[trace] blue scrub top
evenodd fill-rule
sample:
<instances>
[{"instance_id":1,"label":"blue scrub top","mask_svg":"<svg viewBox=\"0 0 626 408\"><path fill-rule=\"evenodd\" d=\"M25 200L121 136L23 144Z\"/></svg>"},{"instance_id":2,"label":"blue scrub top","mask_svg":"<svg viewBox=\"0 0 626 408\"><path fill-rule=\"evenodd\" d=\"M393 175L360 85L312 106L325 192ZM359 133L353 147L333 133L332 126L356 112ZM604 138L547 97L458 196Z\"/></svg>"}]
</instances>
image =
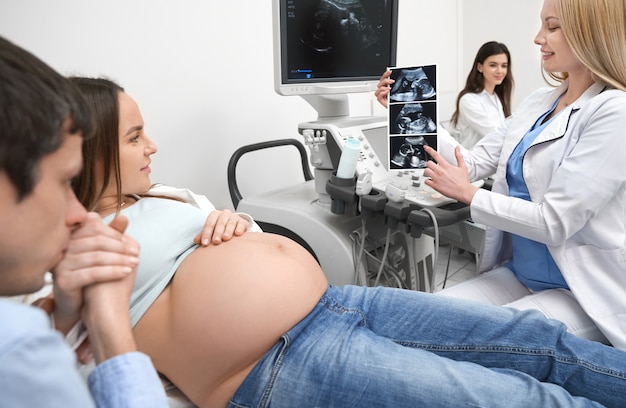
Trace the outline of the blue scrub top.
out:
<instances>
[{"instance_id":1,"label":"blue scrub top","mask_svg":"<svg viewBox=\"0 0 626 408\"><path fill-rule=\"evenodd\" d=\"M569 288L545 244L516 235L511 233L513 253L512 259L505 266L511 270L521 282L533 291L555 288ZM506 177L509 188L509 195L530 201L530 196L523 175L523 157L530 146L536 138L555 117L544 122L545 117L554 110L559 100L557 99L553 106L537 120L518 144L512 153L507 164L507 170Z\"/></svg>"}]
</instances>

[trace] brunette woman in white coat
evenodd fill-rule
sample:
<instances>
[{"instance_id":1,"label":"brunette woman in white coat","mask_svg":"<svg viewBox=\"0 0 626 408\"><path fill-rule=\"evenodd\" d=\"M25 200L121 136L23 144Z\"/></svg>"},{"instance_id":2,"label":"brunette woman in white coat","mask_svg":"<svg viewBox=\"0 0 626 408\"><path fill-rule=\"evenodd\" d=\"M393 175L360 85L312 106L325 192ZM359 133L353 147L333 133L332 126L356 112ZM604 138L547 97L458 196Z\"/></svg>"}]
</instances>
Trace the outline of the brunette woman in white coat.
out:
<instances>
[{"instance_id":1,"label":"brunette woman in white coat","mask_svg":"<svg viewBox=\"0 0 626 408\"><path fill-rule=\"evenodd\" d=\"M452 116L450 123L458 137L459 142L465 147L470 149L484 136L503 124L505 120L511 113L511 99L514 82L511 66L510 52L505 44L493 41L482 44L477 53L463 89L457 96L455 110Z\"/></svg>"},{"instance_id":2,"label":"brunette woman in white coat","mask_svg":"<svg viewBox=\"0 0 626 408\"><path fill-rule=\"evenodd\" d=\"M545 0L541 14L541 27L534 41L540 48L544 69L560 86L536 91L527 98L502 127L486 136L469 152L455 145L451 138L441 137L439 151L427 150L434 157L423 174L431 179L425 182L439 192L470 205L472 220L488 226L480 268L489 272L441 292L449 295L523 308L538 308L549 316L566 322L570 331L588 338L609 342L616 347L626 350L626 163L626 3L622 0ZM495 181L491 191L476 188L469 182L495 173Z\"/></svg>"}]
</instances>

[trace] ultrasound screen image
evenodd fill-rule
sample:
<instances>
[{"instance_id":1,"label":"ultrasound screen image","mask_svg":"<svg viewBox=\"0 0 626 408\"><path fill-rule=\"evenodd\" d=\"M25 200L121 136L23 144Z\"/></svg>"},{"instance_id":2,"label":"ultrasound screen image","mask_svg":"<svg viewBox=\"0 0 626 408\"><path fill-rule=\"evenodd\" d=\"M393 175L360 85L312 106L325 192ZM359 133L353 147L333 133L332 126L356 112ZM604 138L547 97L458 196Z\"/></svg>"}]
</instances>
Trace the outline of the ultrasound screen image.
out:
<instances>
[{"instance_id":1,"label":"ultrasound screen image","mask_svg":"<svg viewBox=\"0 0 626 408\"><path fill-rule=\"evenodd\" d=\"M348 78L362 78L379 77L389 64L391 57L391 37L389 25L391 10L387 0L289 0L286 43L282 52L286 52L287 58L287 80L333 81Z\"/></svg>"}]
</instances>

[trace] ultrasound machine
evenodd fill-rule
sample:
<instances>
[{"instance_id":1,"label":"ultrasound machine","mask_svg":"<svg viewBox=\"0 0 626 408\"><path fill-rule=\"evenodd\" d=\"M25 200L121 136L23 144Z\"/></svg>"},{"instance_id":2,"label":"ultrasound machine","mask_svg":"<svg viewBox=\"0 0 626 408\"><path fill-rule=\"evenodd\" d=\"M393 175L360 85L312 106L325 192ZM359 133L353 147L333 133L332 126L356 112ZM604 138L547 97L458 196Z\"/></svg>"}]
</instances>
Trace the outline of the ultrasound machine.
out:
<instances>
[{"instance_id":1,"label":"ultrasound machine","mask_svg":"<svg viewBox=\"0 0 626 408\"><path fill-rule=\"evenodd\" d=\"M395 66L398 0L273 0L275 91L281 95L302 97L318 112L318 119L300 123L296 127L306 147L313 177L306 177L309 169L304 167L306 181L300 184L249 197L240 197L234 176L237 160L244 153L254 150L246 146L234 153L229 164L229 185L236 210L252 215L264 230L289 236L303 245L315 256L332 284L387 285L432 292L438 244L447 239L456 246L477 253L481 243L481 234L471 234L456 225L465 223L470 211L466 207L434 191L423 183L423 169L390 170L388 118L378 116L350 117L348 93L374 91L385 68ZM348 138L358 139L361 147L353 179L338 179L335 173ZM408 139L408 148L415 141Z\"/></svg>"}]
</instances>

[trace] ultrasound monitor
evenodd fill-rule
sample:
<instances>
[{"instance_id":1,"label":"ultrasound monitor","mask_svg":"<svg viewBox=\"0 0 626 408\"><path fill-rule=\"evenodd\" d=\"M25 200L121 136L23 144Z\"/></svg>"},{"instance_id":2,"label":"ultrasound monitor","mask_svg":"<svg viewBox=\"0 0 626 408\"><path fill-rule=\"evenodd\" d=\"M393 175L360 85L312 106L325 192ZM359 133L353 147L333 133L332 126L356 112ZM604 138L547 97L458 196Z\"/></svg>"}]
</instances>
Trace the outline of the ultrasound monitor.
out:
<instances>
[{"instance_id":1,"label":"ultrasound monitor","mask_svg":"<svg viewBox=\"0 0 626 408\"><path fill-rule=\"evenodd\" d=\"M395 66L398 12L398 0L273 0L274 54L274 80L276 92L282 95L300 95L317 110L319 117L349 116L348 94L374 91L382 74L387 67Z\"/></svg>"}]
</instances>

